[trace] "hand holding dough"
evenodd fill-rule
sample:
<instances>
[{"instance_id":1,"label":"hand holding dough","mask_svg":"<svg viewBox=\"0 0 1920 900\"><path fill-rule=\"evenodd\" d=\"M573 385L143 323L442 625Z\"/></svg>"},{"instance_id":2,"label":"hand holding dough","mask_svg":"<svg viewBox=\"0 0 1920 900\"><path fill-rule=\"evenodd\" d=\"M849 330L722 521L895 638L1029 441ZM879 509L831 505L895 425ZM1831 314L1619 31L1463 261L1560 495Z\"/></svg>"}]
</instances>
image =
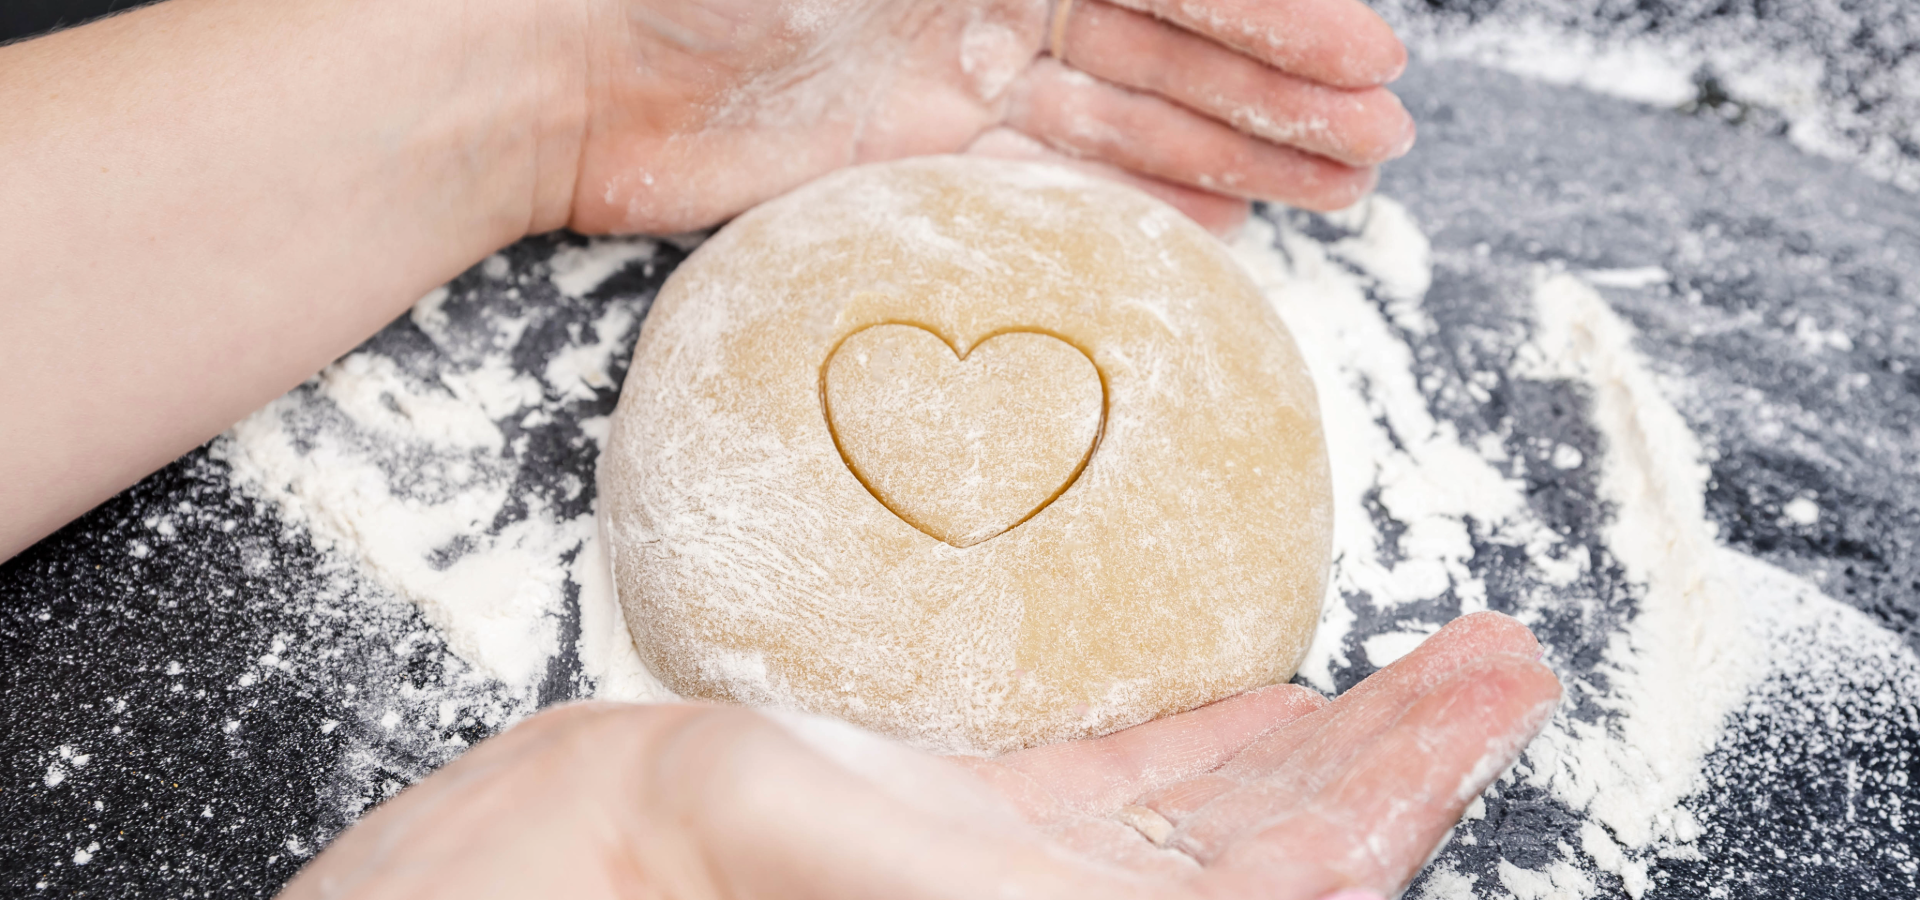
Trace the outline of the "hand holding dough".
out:
<instances>
[{"instance_id":1,"label":"hand holding dough","mask_svg":"<svg viewBox=\"0 0 1920 900\"><path fill-rule=\"evenodd\" d=\"M1101 733L1290 677L1310 639L1324 591L1330 524L1327 465L1312 385L1285 329L1215 239L1171 209L1137 192L1054 168L943 157L864 167L836 174L743 215L697 251L665 285L643 330L602 463L603 509L621 602L643 659L683 696L825 712L932 749L985 754Z\"/></svg>"},{"instance_id":2,"label":"hand holding dough","mask_svg":"<svg viewBox=\"0 0 1920 900\"><path fill-rule=\"evenodd\" d=\"M535 896L601 900L639 895L754 900L796 897L1019 897L1028 900L1192 900L1227 897L1328 900L1342 888L1363 887L1396 897L1487 784L1503 772L1552 713L1560 689L1524 626L1496 613L1479 613L1457 621L1332 703L1305 687L1274 686L1094 740L1050 745L990 759L924 757L827 719L691 704L567 704L521 722L377 807L305 868L280 896L285 900L338 899L340 884L356 885L356 896L412 896L431 883L434 895L482 900Z\"/></svg>"}]
</instances>

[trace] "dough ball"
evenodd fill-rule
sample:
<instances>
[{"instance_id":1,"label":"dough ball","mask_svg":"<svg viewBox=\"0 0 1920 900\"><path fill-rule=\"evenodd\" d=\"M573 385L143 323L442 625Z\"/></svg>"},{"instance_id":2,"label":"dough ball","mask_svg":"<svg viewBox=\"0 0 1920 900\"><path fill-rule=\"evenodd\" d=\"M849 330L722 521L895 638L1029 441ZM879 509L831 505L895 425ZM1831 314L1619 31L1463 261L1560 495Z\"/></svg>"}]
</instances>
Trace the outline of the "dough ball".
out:
<instances>
[{"instance_id":1,"label":"dough ball","mask_svg":"<svg viewBox=\"0 0 1920 900\"><path fill-rule=\"evenodd\" d=\"M842 170L739 217L694 253L665 284L644 326L601 464L601 509L622 607L643 659L672 688L686 697L823 712L936 751L990 754L1115 730L1292 676L1310 640L1324 592L1331 525L1328 467L1312 384L1288 332L1216 240L1169 207L1132 190L1051 167L946 156Z\"/></svg>"}]
</instances>

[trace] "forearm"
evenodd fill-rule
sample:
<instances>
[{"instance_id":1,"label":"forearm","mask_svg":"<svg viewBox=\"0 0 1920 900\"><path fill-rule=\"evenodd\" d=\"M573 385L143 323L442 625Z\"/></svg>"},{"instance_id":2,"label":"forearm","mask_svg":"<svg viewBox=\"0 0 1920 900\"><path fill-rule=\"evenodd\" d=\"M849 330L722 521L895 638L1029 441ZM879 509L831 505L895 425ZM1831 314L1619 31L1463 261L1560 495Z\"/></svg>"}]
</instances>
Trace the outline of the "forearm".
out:
<instances>
[{"instance_id":1,"label":"forearm","mask_svg":"<svg viewBox=\"0 0 1920 900\"><path fill-rule=\"evenodd\" d=\"M173 0L0 52L0 287L0 560L14 553L303 380L404 310L411 301L502 244L565 223L584 109L577 71L579 29L563 15L565 3L521 0Z\"/></svg>"}]
</instances>

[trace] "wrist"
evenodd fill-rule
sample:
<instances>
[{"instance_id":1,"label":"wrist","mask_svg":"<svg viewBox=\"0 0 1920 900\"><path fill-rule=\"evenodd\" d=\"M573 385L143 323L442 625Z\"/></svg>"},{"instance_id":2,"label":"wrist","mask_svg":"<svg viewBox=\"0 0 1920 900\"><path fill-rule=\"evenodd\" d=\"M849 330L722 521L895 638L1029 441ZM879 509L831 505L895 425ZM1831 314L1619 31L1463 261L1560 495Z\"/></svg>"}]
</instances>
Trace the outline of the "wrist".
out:
<instances>
[{"instance_id":1,"label":"wrist","mask_svg":"<svg viewBox=\"0 0 1920 900\"><path fill-rule=\"evenodd\" d=\"M587 82L587 0L482 0L476 3L423 0L420 5L433 27L443 27L450 17L459 21L460 37L442 45L454 55L446 64L458 75L463 94L453 101L464 115L447 157L451 165L472 167L464 173L476 194L487 199L499 243L563 227L570 221L588 115Z\"/></svg>"},{"instance_id":2,"label":"wrist","mask_svg":"<svg viewBox=\"0 0 1920 900\"><path fill-rule=\"evenodd\" d=\"M0 50L0 247L0 276L12 293L39 301L10 310L0 341L8 376L0 381L0 421L39 423L26 438L0 434L0 505L10 512L0 531L0 560L202 442L352 348L427 292L506 243L567 222L585 113L582 0L172 0Z\"/></svg>"}]
</instances>

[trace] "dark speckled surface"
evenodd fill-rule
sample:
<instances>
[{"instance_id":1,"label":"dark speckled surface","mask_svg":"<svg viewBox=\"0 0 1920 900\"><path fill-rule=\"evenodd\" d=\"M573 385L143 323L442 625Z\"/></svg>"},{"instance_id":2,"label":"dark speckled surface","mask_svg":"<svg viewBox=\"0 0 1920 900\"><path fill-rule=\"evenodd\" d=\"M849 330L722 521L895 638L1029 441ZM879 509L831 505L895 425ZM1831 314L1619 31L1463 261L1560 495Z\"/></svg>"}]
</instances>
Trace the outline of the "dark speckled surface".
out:
<instances>
[{"instance_id":1,"label":"dark speckled surface","mask_svg":"<svg viewBox=\"0 0 1920 900\"><path fill-rule=\"evenodd\" d=\"M1440 324L1440 337L1419 348L1419 367L1441 379L1507 369L1522 332L1502 327L1523 313L1538 266L1597 269L1663 268L1671 277L1648 287L1602 293L1640 333L1639 344L1712 460L1706 511L1726 544L1806 577L1913 647L1920 647L1919 493L1911 476L1920 466L1920 386L1909 374L1920 351L1920 201L1839 163L1809 158L1774 136L1577 91L1542 86L1461 63L1419 69L1402 91L1423 129L1420 150L1389 174L1382 189L1407 204L1434 242L1435 279L1424 305ZM1758 689L1767 699L1737 718L1707 764L1713 787L1686 804L1703 821L1702 860L1664 859L1653 870L1657 896L1920 897L1915 884L1914 823L1901 812L1920 798L1920 698L1910 681L1865 661L1842 670L1781 676ZM1519 455L1562 443L1602 453L1585 415L1589 400L1571 387L1503 377L1486 402L1435 400L1467 436L1511 423L1510 450ZM1546 865L1575 831L1576 813L1523 785L1489 801L1489 816L1464 828L1479 841L1442 854L1491 882L1497 856L1525 869ZM1606 514L1587 466L1564 472L1538 465L1527 470L1532 510L1574 540L1589 541ZM1571 614L1538 627L1574 672L1591 671L1611 623ZM1631 615L1631 591L1598 563L1585 589L1621 615ZM1818 498L1819 518L1803 525L1782 515L1785 503L1802 496ZM1482 556L1497 609L1502 547ZM1623 887L1603 874L1596 879L1607 894Z\"/></svg>"},{"instance_id":2,"label":"dark speckled surface","mask_svg":"<svg viewBox=\"0 0 1920 900\"><path fill-rule=\"evenodd\" d=\"M1433 240L1435 272L1424 306L1439 327L1414 347L1434 412L1471 438L1498 433L1523 467L1532 512L1571 543L1591 545L1596 565L1567 591L1582 603L1540 603L1509 546L1482 545L1472 563L1496 609L1539 608L1539 629L1563 672L1601 681L1599 651L1638 602L1597 536L1608 515L1591 464L1564 470L1544 463L1547 450L1564 443L1597 460L1606 450L1588 418L1590 399L1572 384L1510 378L1538 268L1664 268L1664 282L1604 295L1640 331L1640 344L1713 457L1708 512L1727 544L1806 577L1912 647L1920 647L1920 443L1913 432L1920 419L1920 200L1835 162L1810 158L1763 130L1528 82L1466 64L1416 67L1400 87L1423 129L1420 148L1389 170L1381 190L1407 206ZM407 736L382 723L382 712L412 703L403 687L459 687L474 711L495 701L410 608L342 597L333 563L263 506L230 488L223 464L197 451L0 568L0 895L15 896L267 896L358 811L423 775L495 727L480 711ZM1654 896L1917 897L1912 811L1920 807L1920 698L1897 672L1863 663L1778 677L1733 724L1707 764L1709 788L1686 804L1703 823L1698 857L1655 861ZM1502 896L1500 865L1539 870L1578 852L1582 814L1534 787L1507 785L1438 858L1487 896ZM620 272L583 302L533 296L553 309L516 364L534 368L610 302L646 303L673 259ZM1355 599L1355 642L1410 615L1445 619L1453 599L1386 615ZM507 254L516 271L536 269L565 237L525 241ZM550 701L578 692L577 667L562 653L540 695ZM1781 511L1796 496L1818 497L1818 520L1800 525ZM1479 373L1495 375L1484 400L1443 387ZM472 273L456 286L467 303L502 302ZM1340 236L1326 221L1269 211L1329 240ZM404 318L374 340L399 347L415 339ZM1598 893L1625 896L1621 880L1587 867ZM1604 724L1611 712L1574 696L1574 716ZM555 442L553 473L588 464ZM1371 670L1359 662L1334 674L1343 687ZM610 392L581 406L581 415L611 407Z\"/></svg>"}]
</instances>

